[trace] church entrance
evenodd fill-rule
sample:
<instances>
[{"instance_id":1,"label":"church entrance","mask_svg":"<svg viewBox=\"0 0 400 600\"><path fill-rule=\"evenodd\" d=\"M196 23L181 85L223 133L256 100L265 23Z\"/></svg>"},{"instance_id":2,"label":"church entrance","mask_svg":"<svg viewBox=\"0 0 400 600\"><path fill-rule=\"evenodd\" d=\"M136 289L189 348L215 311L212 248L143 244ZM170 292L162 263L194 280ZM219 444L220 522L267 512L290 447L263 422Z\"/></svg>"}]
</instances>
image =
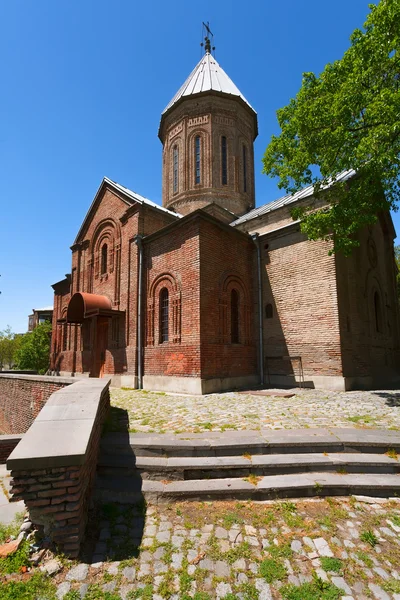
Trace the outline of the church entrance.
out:
<instances>
[{"instance_id":1,"label":"church entrance","mask_svg":"<svg viewBox=\"0 0 400 600\"><path fill-rule=\"evenodd\" d=\"M95 346L93 354L93 364L90 375L92 377L103 377L105 370L105 365L106 351L108 340L108 318L101 317L97 317Z\"/></svg>"}]
</instances>

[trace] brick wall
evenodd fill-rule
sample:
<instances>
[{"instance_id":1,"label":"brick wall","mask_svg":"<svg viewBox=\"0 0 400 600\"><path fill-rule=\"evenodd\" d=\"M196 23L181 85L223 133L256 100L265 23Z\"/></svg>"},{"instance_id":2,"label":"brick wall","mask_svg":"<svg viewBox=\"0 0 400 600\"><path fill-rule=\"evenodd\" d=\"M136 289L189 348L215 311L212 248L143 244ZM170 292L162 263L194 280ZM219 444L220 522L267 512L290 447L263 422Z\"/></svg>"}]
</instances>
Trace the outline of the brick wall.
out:
<instances>
[{"instance_id":1,"label":"brick wall","mask_svg":"<svg viewBox=\"0 0 400 600\"><path fill-rule=\"evenodd\" d=\"M223 226L202 217L200 232L200 256L201 260L200 279L201 309L200 313L201 327L201 373L203 378L217 378L238 377L257 374L257 353L256 308L255 281L257 276L256 269L256 247L249 237L239 233L229 227ZM231 290L237 290L239 297L239 343L231 343Z\"/></svg>"},{"instance_id":2,"label":"brick wall","mask_svg":"<svg viewBox=\"0 0 400 600\"><path fill-rule=\"evenodd\" d=\"M182 225L175 224L172 235L168 230L159 233L144 241L144 261L146 272L144 305L146 309L147 321L145 328L144 371L146 375L163 375L187 377L192 376L200 376L200 313L199 309L200 293L199 223L193 220ZM160 309L159 300L161 290L166 287L169 292L170 311L169 328L169 341L162 343L160 339L159 317Z\"/></svg>"},{"instance_id":3,"label":"brick wall","mask_svg":"<svg viewBox=\"0 0 400 600\"><path fill-rule=\"evenodd\" d=\"M0 464L4 464L8 458L11 453L23 437L22 435L0 435Z\"/></svg>"},{"instance_id":4,"label":"brick wall","mask_svg":"<svg viewBox=\"0 0 400 600\"><path fill-rule=\"evenodd\" d=\"M42 530L61 552L72 558L77 557L84 536L91 493L95 476L101 431L105 419L109 409L109 380L83 380L76 383L67 390L60 390L51 397L47 405L7 461L7 466L11 471L11 485L12 501L24 500L34 525ZM45 422L47 435L43 437L43 426ZM73 449L69 441L74 438Z\"/></svg>"},{"instance_id":5,"label":"brick wall","mask_svg":"<svg viewBox=\"0 0 400 600\"><path fill-rule=\"evenodd\" d=\"M34 375L4 375L0 374L0 433L7 434L5 433L16 434L25 433L47 401L52 393L72 383L77 380L65 378L59 378Z\"/></svg>"},{"instance_id":6,"label":"brick wall","mask_svg":"<svg viewBox=\"0 0 400 600\"><path fill-rule=\"evenodd\" d=\"M294 226L286 230L262 236L260 240L263 266L263 304L264 356L301 356L306 380L314 375L337 376L342 374L341 352L336 282L336 273L335 258L328 255L331 243L322 241L310 242ZM271 359L268 363L270 373L292 375L297 366L289 361L280 361ZM266 304L272 304L272 318L266 318Z\"/></svg>"},{"instance_id":7,"label":"brick wall","mask_svg":"<svg viewBox=\"0 0 400 600\"><path fill-rule=\"evenodd\" d=\"M371 377L375 380L386 380L395 374L399 365L399 312L396 288L396 270L393 252L393 231L389 220L384 214L375 225L358 233L360 245L348 258L336 255L338 286L338 293L344 376L357 378ZM375 292L379 295L381 318L377 328L374 300Z\"/></svg>"}]
</instances>

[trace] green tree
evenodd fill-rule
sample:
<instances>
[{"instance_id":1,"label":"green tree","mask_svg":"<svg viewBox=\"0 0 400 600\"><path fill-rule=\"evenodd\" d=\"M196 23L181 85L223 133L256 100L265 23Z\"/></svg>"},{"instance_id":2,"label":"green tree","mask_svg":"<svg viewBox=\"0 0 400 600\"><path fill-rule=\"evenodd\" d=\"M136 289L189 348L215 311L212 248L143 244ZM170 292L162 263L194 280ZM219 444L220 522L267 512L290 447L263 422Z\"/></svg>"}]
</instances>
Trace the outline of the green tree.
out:
<instances>
[{"instance_id":1,"label":"green tree","mask_svg":"<svg viewBox=\"0 0 400 600\"><path fill-rule=\"evenodd\" d=\"M6 329L0 332L0 369L7 368L11 369L14 368L16 361L16 354L21 341L21 336L17 334L13 333L11 327L8 325Z\"/></svg>"},{"instance_id":2,"label":"green tree","mask_svg":"<svg viewBox=\"0 0 400 600\"><path fill-rule=\"evenodd\" d=\"M356 29L351 36L351 46L340 60L326 66L320 77L311 72L303 74L302 86L297 95L288 105L277 112L281 132L279 136L273 136L263 158L263 173L280 178L279 186L291 194L307 185L314 184L317 198L326 184L337 182L323 193L328 205L322 209L312 205L291 211L293 218L302 218L302 231L311 239L334 239L334 250L349 254L358 243L354 235L361 227L375 222L378 211L396 209L400 194L400 0L381 0L378 5L371 5L363 30ZM349 181L336 181L338 174L353 168L357 174Z\"/></svg>"},{"instance_id":3,"label":"green tree","mask_svg":"<svg viewBox=\"0 0 400 600\"><path fill-rule=\"evenodd\" d=\"M47 370L49 366L51 334L51 323L47 321L39 325L31 332L24 335L21 341L20 347L17 352L17 364L19 368L24 370L27 369L34 370L43 375Z\"/></svg>"}]
</instances>

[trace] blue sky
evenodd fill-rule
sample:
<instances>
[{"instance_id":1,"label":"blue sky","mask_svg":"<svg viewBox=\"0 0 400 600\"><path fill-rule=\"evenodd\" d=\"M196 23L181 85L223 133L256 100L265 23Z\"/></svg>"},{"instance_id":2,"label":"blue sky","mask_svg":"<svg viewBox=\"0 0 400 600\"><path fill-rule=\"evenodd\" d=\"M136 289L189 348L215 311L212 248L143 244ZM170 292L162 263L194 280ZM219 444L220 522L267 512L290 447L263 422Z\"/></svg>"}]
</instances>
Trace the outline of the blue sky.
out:
<instances>
[{"instance_id":1,"label":"blue sky","mask_svg":"<svg viewBox=\"0 0 400 600\"><path fill-rule=\"evenodd\" d=\"M0 152L1 198L0 291L0 330L9 323L16 332L26 331L28 315L33 307L51 305L53 300L51 284L63 278L70 269L70 247L103 177L108 177L157 202L161 203L161 146L157 133L161 112L201 57L201 22L207 19L214 34L217 60L257 111L259 119L259 135L255 145L256 197L257 206L283 195L274 181L261 174L261 159L271 135L279 132L275 111L287 103L299 89L303 71L321 72L326 63L341 57L348 46L350 33L365 22L369 0L337 0L333 3L319 0L244 1L206 0L200 2L151 0L144 2L133 0L14 0L0 3L1 38Z\"/></svg>"}]
</instances>

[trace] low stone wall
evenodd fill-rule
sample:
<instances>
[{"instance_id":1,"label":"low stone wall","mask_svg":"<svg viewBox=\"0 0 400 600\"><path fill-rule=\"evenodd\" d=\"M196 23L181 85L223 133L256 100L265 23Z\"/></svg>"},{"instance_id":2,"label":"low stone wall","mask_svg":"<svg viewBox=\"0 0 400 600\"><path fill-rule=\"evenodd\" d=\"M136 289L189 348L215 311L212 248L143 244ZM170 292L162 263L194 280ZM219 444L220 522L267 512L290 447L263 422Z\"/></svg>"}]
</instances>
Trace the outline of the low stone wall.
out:
<instances>
[{"instance_id":1,"label":"low stone wall","mask_svg":"<svg viewBox=\"0 0 400 600\"><path fill-rule=\"evenodd\" d=\"M8 458L11 453L20 441L22 439L22 435L0 435L0 464L4 464Z\"/></svg>"},{"instance_id":2,"label":"low stone wall","mask_svg":"<svg viewBox=\"0 0 400 600\"><path fill-rule=\"evenodd\" d=\"M24 500L34 525L43 528L44 532L61 552L70 557L78 556L86 525L89 501L95 477L101 430L110 406L109 395L110 379L89 379L80 381L53 394L19 444L12 453L7 461L7 468L11 470L12 479L11 483L12 501Z\"/></svg>"},{"instance_id":3,"label":"low stone wall","mask_svg":"<svg viewBox=\"0 0 400 600\"><path fill-rule=\"evenodd\" d=\"M69 377L57 377L33 375L13 374L4 374L0 372L0 434L21 434L26 432L51 395L58 390L74 383L76 379Z\"/></svg>"}]
</instances>

